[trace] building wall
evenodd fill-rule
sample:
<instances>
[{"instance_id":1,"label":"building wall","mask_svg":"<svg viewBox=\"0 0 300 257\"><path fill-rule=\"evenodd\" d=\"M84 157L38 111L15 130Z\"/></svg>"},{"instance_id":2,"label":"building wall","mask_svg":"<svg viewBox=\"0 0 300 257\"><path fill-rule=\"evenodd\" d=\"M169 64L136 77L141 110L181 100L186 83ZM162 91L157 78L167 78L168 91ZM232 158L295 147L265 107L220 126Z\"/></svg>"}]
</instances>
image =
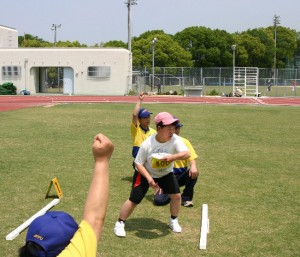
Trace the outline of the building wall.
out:
<instances>
[{"instance_id":1,"label":"building wall","mask_svg":"<svg viewBox=\"0 0 300 257\"><path fill-rule=\"evenodd\" d=\"M16 29L0 25L0 48L17 48L18 46L18 33Z\"/></svg>"},{"instance_id":2,"label":"building wall","mask_svg":"<svg viewBox=\"0 0 300 257\"><path fill-rule=\"evenodd\" d=\"M74 73L73 95L122 95L127 94L130 86L129 83L131 75L130 72L130 53L127 49L115 48L36 48L0 49L0 84L7 82L13 82L19 91L25 89L29 90L33 94L38 93L40 87L39 83L44 83L40 78L41 68L50 67L67 67L73 69ZM89 67L98 67L110 70L110 75L105 77L97 76L90 76Z\"/></svg>"}]
</instances>

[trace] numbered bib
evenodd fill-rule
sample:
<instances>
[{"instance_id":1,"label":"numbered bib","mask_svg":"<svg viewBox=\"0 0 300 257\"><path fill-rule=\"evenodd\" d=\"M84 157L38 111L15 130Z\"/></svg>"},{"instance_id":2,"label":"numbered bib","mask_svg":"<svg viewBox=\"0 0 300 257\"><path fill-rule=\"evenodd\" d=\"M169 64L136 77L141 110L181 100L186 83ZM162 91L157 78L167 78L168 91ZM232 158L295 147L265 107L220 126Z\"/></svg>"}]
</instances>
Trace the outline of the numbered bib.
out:
<instances>
[{"instance_id":1,"label":"numbered bib","mask_svg":"<svg viewBox=\"0 0 300 257\"><path fill-rule=\"evenodd\" d=\"M153 158L152 159L152 168L157 169L164 169L170 166L171 164L172 163L164 160Z\"/></svg>"},{"instance_id":2,"label":"numbered bib","mask_svg":"<svg viewBox=\"0 0 300 257\"><path fill-rule=\"evenodd\" d=\"M168 168L171 164L171 162L163 160L161 159L163 158L167 155L169 154L153 154L152 157L152 168L155 169L164 169Z\"/></svg>"}]
</instances>

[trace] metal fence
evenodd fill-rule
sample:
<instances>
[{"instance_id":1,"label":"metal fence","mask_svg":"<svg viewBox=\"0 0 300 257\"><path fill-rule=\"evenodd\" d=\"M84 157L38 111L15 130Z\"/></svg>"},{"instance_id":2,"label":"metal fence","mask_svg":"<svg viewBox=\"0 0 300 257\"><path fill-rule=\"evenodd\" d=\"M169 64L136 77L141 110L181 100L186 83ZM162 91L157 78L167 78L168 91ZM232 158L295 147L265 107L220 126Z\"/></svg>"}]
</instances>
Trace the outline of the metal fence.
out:
<instances>
[{"instance_id":1,"label":"metal fence","mask_svg":"<svg viewBox=\"0 0 300 257\"><path fill-rule=\"evenodd\" d=\"M157 92L160 85L162 94L171 93L175 91L179 94L183 94L185 87L203 87L203 95L210 95L212 91L220 95L232 93L233 75L233 67L221 67L199 68L179 67L181 68L171 67L155 67L154 80L153 79L152 70L142 69L139 73L135 72L133 79L132 91L148 91ZM259 73L258 80L260 95L263 96L276 96L280 97L293 96L300 97L300 69L283 69L259 68Z\"/></svg>"}]
</instances>

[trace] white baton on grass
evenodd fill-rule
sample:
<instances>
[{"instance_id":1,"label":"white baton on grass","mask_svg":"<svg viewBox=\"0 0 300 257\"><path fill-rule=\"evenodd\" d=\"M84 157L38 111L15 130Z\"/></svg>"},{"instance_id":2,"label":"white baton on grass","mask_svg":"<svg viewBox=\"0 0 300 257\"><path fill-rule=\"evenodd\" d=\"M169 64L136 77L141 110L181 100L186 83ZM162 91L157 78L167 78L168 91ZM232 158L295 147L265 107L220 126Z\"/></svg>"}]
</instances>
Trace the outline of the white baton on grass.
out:
<instances>
[{"instance_id":1,"label":"white baton on grass","mask_svg":"<svg viewBox=\"0 0 300 257\"><path fill-rule=\"evenodd\" d=\"M47 210L51 209L53 206L57 205L60 201L60 199L54 199L47 205L39 211L26 221L17 228L10 233L6 236L6 240L12 240L16 238L19 234L31 224L34 219L45 214Z\"/></svg>"},{"instance_id":2,"label":"white baton on grass","mask_svg":"<svg viewBox=\"0 0 300 257\"><path fill-rule=\"evenodd\" d=\"M207 235L209 232L209 227L208 210L208 206L207 204L203 204L202 207L202 221L200 235L199 249L204 250L206 249L207 241Z\"/></svg>"}]
</instances>

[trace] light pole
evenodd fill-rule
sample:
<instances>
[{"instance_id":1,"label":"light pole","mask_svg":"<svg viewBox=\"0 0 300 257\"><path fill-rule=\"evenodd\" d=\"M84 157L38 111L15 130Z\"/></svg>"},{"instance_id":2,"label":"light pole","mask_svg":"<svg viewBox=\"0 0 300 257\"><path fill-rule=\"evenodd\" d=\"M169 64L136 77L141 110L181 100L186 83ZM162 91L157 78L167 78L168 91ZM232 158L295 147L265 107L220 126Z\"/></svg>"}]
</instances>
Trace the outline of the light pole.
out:
<instances>
[{"instance_id":1,"label":"light pole","mask_svg":"<svg viewBox=\"0 0 300 257\"><path fill-rule=\"evenodd\" d=\"M233 85L232 92L232 96L234 96L235 88L235 57L236 45L232 45L231 47L233 51L233 77L232 75L233 79Z\"/></svg>"},{"instance_id":2,"label":"light pole","mask_svg":"<svg viewBox=\"0 0 300 257\"><path fill-rule=\"evenodd\" d=\"M276 69L277 53L277 27L280 23L280 16L276 15L275 14L273 18L274 30L274 44L275 48L274 57L274 71L273 78L274 76L274 81L273 85L276 85Z\"/></svg>"},{"instance_id":3,"label":"light pole","mask_svg":"<svg viewBox=\"0 0 300 257\"><path fill-rule=\"evenodd\" d=\"M154 87L154 76L155 70L154 72L155 62L154 58L155 54L155 46L157 39L158 38L154 38L151 42L152 46L152 78L151 91L153 91Z\"/></svg>"},{"instance_id":4,"label":"light pole","mask_svg":"<svg viewBox=\"0 0 300 257\"><path fill-rule=\"evenodd\" d=\"M131 5L135 5L137 4L137 0L127 0L125 3L128 9L128 41L129 59L129 68L128 85L128 93L132 88L132 59L131 42Z\"/></svg>"},{"instance_id":5,"label":"light pole","mask_svg":"<svg viewBox=\"0 0 300 257\"><path fill-rule=\"evenodd\" d=\"M128 11L128 49L131 53L131 5L137 5L137 0L126 0L128 1L124 3L127 5Z\"/></svg>"},{"instance_id":6,"label":"light pole","mask_svg":"<svg viewBox=\"0 0 300 257\"><path fill-rule=\"evenodd\" d=\"M54 46L56 46L56 42L57 28L60 28L61 26L61 24L57 25L58 24L52 24L52 26L51 30L54 30Z\"/></svg>"}]
</instances>

